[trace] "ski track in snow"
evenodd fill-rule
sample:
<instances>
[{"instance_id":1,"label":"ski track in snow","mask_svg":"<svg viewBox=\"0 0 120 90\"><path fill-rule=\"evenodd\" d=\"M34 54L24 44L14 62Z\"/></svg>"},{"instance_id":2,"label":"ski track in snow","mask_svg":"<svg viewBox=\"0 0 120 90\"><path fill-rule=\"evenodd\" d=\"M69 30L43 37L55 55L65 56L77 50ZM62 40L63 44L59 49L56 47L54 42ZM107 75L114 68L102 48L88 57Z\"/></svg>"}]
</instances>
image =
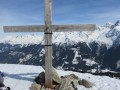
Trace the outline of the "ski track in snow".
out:
<instances>
[{"instance_id":1,"label":"ski track in snow","mask_svg":"<svg viewBox=\"0 0 120 90\"><path fill-rule=\"evenodd\" d=\"M40 72L45 71L41 68L43 67L35 66L27 65L23 65L7 64L0 64L0 69L3 73L4 71L5 77L5 78L4 82L6 86L10 86L11 88L11 90L29 90L29 88L33 82L34 79ZM78 86L78 90L120 90L120 80L118 79L112 78L105 76L95 76L87 73L83 74L85 73L80 73L69 71L57 70L58 74L61 76L72 74L74 73L75 74L78 76L79 76L79 78L88 80L94 83L95 85L96 86L90 89L85 88L85 87L80 85Z\"/></svg>"}]
</instances>

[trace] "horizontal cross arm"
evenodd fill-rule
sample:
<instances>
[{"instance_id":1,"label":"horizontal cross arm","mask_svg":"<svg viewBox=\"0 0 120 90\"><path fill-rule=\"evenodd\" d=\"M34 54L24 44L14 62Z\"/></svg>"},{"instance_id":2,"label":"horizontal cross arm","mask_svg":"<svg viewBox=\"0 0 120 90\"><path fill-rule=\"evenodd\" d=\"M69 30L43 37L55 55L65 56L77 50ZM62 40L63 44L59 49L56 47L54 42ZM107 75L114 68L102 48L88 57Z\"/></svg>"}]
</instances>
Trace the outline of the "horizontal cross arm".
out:
<instances>
[{"instance_id":1,"label":"horizontal cross arm","mask_svg":"<svg viewBox=\"0 0 120 90\"><path fill-rule=\"evenodd\" d=\"M52 31L55 32L63 32L78 31L91 31L95 30L96 26L97 25L91 24L80 24L76 25L51 25L52 27ZM46 28L46 26L44 25L30 25L26 26L4 26L3 28L5 32L44 32Z\"/></svg>"},{"instance_id":2,"label":"horizontal cross arm","mask_svg":"<svg viewBox=\"0 0 120 90\"><path fill-rule=\"evenodd\" d=\"M96 25L94 24L80 24L76 25L54 25L52 26L52 30L54 30L54 32L63 32L76 31L94 31L96 29Z\"/></svg>"},{"instance_id":3,"label":"horizontal cross arm","mask_svg":"<svg viewBox=\"0 0 120 90\"><path fill-rule=\"evenodd\" d=\"M6 32L44 32L44 30L45 26L43 25L28 25L26 26L4 26L3 28L5 33Z\"/></svg>"}]
</instances>

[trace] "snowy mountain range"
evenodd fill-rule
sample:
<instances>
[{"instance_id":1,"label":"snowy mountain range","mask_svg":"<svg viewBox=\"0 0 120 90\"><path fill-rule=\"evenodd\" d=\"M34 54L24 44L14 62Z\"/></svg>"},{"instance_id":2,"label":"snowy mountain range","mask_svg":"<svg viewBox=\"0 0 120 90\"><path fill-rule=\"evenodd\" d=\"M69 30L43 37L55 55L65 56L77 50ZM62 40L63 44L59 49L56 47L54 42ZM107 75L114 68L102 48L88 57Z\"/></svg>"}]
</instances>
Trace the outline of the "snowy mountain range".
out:
<instances>
[{"instance_id":1,"label":"snowy mountain range","mask_svg":"<svg viewBox=\"0 0 120 90\"><path fill-rule=\"evenodd\" d=\"M104 43L108 45L108 47L113 45L114 43L114 42L118 41L119 36L120 32L120 20L119 20L114 24L110 23L106 23L106 25L102 26L98 26L95 31L91 32L90 31L76 32L71 32L65 33L67 32L54 33L53 36L53 43L59 44L62 43L72 44L80 42L85 42L89 43L95 41L100 43ZM8 36L2 39L0 39L0 43L4 43L17 44L38 44L42 42L43 42L43 38L44 38L43 36L33 35L28 35L24 36Z\"/></svg>"},{"instance_id":2,"label":"snowy mountain range","mask_svg":"<svg viewBox=\"0 0 120 90\"><path fill-rule=\"evenodd\" d=\"M110 23L106 23L108 24L102 26L98 26L95 31L91 32L85 31L87 32L66 32L68 33L63 32L57 33L53 33L53 65L57 68L70 69L79 71L83 70L84 71L98 71L104 69L116 71L120 71L120 20L119 20L114 24ZM44 38L43 36L33 35L28 35L26 36L7 36L7 37L0 40L0 62L3 63L13 63L26 64L39 65L43 65L44 63L44 52L45 54L44 47Z\"/></svg>"}]
</instances>

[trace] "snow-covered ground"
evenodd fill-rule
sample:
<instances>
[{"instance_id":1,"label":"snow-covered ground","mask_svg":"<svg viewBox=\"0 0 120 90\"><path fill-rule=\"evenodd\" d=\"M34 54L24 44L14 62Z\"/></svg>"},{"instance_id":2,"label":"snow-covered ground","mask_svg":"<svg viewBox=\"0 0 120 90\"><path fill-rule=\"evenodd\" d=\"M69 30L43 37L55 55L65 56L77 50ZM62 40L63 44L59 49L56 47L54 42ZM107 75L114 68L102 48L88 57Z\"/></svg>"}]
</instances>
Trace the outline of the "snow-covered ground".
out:
<instances>
[{"instance_id":1,"label":"snow-covered ground","mask_svg":"<svg viewBox=\"0 0 120 90\"><path fill-rule=\"evenodd\" d=\"M29 86L30 87L32 83L34 78L41 72L45 70L41 69L43 68L38 66L22 65L8 64L0 64L0 71L4 72L5 76L5 82L4 82L6 86L10 86L11 88L11 90L29 90ZM96 86L90 89L88 89L82 86L78 86L79 89L77 90L120 90L120 80L118 79L112 78L105 76L95 76L90 74L84 73L86 74L80 73L69 71L67 71L57 70L58 74L61 76L72 74L74 73L75 74L78 76L80 77L78 78L85 79L86 79L94 83L95 85Z\"/></svg>"}]
</instances>

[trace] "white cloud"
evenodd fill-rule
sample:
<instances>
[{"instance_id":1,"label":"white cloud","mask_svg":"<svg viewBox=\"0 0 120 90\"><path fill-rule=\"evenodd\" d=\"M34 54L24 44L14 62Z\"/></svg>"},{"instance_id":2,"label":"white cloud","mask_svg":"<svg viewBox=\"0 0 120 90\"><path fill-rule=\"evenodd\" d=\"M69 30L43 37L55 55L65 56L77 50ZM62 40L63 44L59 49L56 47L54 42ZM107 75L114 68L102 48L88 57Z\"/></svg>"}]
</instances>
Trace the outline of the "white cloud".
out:
<instances>
[{"instance_id":1,"label":"white cloud","mask_svg":"<svg viewBox=\"0 0 120 90\"><path fill-rule=\"evenodd\" d=\"M38 17L30 16L25 15L20 13L14 13L10 11L6 10L1 10L0 13L0 39L4 37L4 36L11 35L19 35L19 33L14 33L16 34L12 33L7 34L9 33L4 33L3 28L3 26L7 26L18 25L25 24L25 26L28 22L28 25L30 20L32 24L32 21L36 21L40 19ZM28 34L29 33L25 33L23 34ZM41 18L43 18L42 16ZM22 34L24 33L20 33Z\"/></svg>"},{"instance_id":2,"label":"white cloud","mask_svg":"<svg viewBox=\"0 0 120 90\"><path fill-rule=\"evenodd\" d=\"M6 25L11 25L11 22L16 19L12 18L15 16L11 16L13 15L8 11L4 10L1 10L0 13L0 38L4 38L3 37L5 34L3 30L3 26Z\"/></svg>"},{"instance_id":3,"label":"white cloud","mask_svg":"<svg viewBox=\"0 0 120 90\"><path fill-rule=\"evenodd\" d=\"M93 17L96 19L100 19L111 18L115 18L113 19L119 18L120 20L120 12L118 10L112 11L100 13L94 13L89 15Z\"/></svg>"},{"instance_id":4,"label":"white cloud","mask_svg":"<svg viewBox=\"0 0 120 90\"><path fill-rule=\"evenodd\" d=\"M4 27L0 26L0 31L4 29L2 28Z\"/></svg>"},{"instance_id":5,"label":"white cloud","mask_svg":"<svg viewBox=\"0 0 120 90\"><path fill-rule=\"evenodd\" d=\"M68 5L64 6L60 6L56 8L53 8L53 14L56 15L63 15L68 13L69 12L70 12L76 8L74 5Z\"/></svg>"},{"instance_id":6,"label":"white cloud","mask_svg":"<svg viewBox=\"0 0 120 90\"><path fill-rule=\"evenodd\" d=\"M35 23L36 22L37 23L39 20L41 24L42 21L44 17L40 16L40 17L37 17L38 16L24 15L24 13L15 13L15 12L12 12L7 10L2 10L0 11L0 26L3 26L3 25L20 25L20 24L30 24L31 23L32 24L34 22ZM41 17L41 18L40 17Z\"/></svg>"},{"instance_id":7,"label":"white cloud","mask_svg":"<svg viewBox=\"0 0 120 90\"><path fill-rule=\"evenodd\" d=\"M3 11L0 11L0 27L2 25L11 24L12 21L15 20L14 16L12 16L12 15L9 11L5 10L1 10Z\"/></svg>"}]
</instances>

